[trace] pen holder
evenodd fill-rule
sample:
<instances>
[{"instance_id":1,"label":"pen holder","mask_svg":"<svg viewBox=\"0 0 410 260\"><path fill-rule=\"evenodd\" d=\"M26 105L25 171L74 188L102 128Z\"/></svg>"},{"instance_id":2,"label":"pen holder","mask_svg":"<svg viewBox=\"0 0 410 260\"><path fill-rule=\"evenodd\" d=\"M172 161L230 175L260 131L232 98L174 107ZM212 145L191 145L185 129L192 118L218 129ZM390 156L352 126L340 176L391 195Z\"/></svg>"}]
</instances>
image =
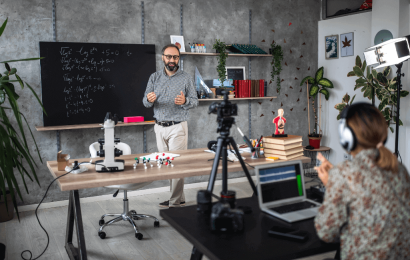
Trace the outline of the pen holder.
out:
<instances>
[{"instance_id":1,"label":"pen holder","mask_svg":"<svg viewBox=\"0 0 410 260\"><path fill-rule=\"evenodd\" d=\"M252 152L251 158L254 159L260 158L260 147L256 147L254 148L255 150L256 151Z\"/></svg>"}]
</instances>

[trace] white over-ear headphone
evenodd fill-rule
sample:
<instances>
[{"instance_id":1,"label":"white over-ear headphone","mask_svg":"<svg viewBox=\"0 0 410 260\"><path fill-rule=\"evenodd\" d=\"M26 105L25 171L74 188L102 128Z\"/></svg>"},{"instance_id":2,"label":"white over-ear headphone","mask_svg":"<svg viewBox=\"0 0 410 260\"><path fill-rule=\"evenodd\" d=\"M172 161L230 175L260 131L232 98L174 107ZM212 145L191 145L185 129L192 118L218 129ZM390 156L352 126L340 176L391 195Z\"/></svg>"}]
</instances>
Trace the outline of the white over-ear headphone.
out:
<instances>
[{"instance_id":1,"label":"white over-ear headphone","mask_svg":"<svg viewBox=\"0 0 410 260\"><path fill-rule=\"evenodd\" d=\"M356 136L354 132L347 124L347 119L351 117L356 111L358 112L360 117L362 117L366 115L370 115L374 110L374 106L368 103L361 102L359 103L353 103L355 104L346 106L342 112L340 117L339 130L339 137L341 146L348 152L353 151L356 147L358 142ZM387 139L383 141L386 143Z\"/></svg>"},{"instance_id":2,"label":"white over-ear headphone","mask_svg":"<svg viewBox=\"0 0 410 260\"><path fill-rule=\"evenodd\" d=\"M348 152L350 152L355 149L357 144L357 140L355 135L353 131L347 124L347 119L348 113L350 109L350 106L348 106L342 111L339 126L339 137L341 146Z\"/></svg>"}]
</instances>

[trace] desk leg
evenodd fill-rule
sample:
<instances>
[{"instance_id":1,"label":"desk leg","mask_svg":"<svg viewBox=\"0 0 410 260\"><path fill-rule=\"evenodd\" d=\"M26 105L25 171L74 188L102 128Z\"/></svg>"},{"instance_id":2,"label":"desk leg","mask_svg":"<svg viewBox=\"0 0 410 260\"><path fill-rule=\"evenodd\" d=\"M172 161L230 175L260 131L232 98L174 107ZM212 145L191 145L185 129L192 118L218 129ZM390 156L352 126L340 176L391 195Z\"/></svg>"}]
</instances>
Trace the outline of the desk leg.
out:
<instances>
[{"instance_id":1,"label":"desk leg","mask_svg":"<svg viewBox=\"0 0 410 260\"><path fill-rule=\"evenodd\" d=\"M191 256L190 260L201 260L203 256L203 254L194 246L192 250Z\"/></svg>"},{"instance_id":2,"label":"desk leg","mask_svg":"<svg viewBox=\"0 0 410 260\"><path fill-rule=\"evenodd\" d=\"M79 195L78 190L73 190L75 191L70 191L69 200L67 220L66 235L65 247L68 255L71 260L86 260L87 256L84 236L84 232L81 212ZM77 236L78 248L75 248L72 242L74 227L74 222L76 225L76 230Z\"/></svg>"}]
</instances>

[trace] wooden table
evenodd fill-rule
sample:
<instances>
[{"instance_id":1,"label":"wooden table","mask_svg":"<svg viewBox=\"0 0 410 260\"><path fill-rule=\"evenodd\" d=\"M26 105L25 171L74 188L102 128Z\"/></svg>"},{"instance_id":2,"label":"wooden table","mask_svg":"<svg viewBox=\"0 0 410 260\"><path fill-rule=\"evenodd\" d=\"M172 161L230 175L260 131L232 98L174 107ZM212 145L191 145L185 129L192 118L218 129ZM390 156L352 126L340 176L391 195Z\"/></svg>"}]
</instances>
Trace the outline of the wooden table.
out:
<instances>
[{"instance_id":1,"label":"wooden table","mask_svg":"<svg viewBox=\"0 0 410 260\"><path fill-rule=\"evenodd\" d=\"M140 163L135 170L133 166L136 157L147 155L148 154L139 154L122 156L117 158L125 160L125 169L121 172L96 172L93 164L86 165L90 170L79 174L69 174L58 179L57 181L62 191L70 191L69 200L66 235L65 247L70 259L79 259L83 260L87 259L79 196L79 189L93 188L114 185L145 182L188 177L210 174L213 162L208 160L214 158L214 154L204 152L205 148L204 148L177 151L170 151L181 155L173 161L174 167L163 166L159 168L155 166L144 169L144 166ZM243 153L242 156L246 158L245 161L252 166L274 163L263 158L251 159L249 153ZM48 161L47 165L52 175L56 178L66 173L65 171L58 171L57 166L57 161ZM233 172L243 170L239 162L228 162L228 171ZM72 243L74 224L76 224L76 228L78 244L78 248L75 248ZM291 160L300 160L304 163L310 162L310 158L302 156ZM84 158L82 159L71 159L70 163L75 161L82 162L89 162L91 158ZM222 171L221 163L218 170ZM278 160L281 162L286 160Z\"/></svg>"}]
</instances>

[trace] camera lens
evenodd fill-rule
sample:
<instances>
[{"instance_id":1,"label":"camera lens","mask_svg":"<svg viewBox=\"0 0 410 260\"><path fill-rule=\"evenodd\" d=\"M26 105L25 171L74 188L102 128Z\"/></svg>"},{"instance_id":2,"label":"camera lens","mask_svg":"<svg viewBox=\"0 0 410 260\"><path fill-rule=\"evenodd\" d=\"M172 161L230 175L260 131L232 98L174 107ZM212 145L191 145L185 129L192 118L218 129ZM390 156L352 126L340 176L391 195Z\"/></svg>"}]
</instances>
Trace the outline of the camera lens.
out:
<instances>
[{"instance_id":1,"label":"camera lens","mask_svg":"<svg viewBox=\"0 0 410 260\"><path fill-rule=\"evenodd\" d=\"M211 213L212 205L212 199L211 192L210 192L206 190L199 190L197 194L197 211L202 214L209 214Z\"/></svg>"}]
</instances>

